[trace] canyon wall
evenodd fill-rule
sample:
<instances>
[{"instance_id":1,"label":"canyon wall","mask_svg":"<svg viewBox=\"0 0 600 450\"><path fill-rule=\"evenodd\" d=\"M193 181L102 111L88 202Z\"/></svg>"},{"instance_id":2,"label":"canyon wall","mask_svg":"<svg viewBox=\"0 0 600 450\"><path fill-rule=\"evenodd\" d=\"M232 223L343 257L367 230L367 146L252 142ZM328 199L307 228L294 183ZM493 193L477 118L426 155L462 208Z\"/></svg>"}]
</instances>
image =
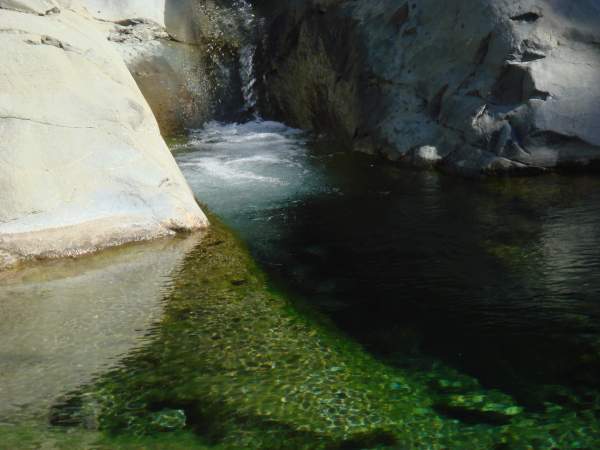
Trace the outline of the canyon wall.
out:
<instances>
[{"instance_id":1,"label":"canyon wall","mask_svg":"<svg viewBox=\"0 0 600 450\"><path fill-rule=\"evenodd\" d=\"M256 0L256 6L268 20L257 58L261 110L268 117L281 119L293 125L331 134L352 148L420 166L438 166L448 171L468 175L507 173L536 173L555 168L594 169L600 165L600 48L600 3L594 0L571 2L556 0L417 0L410 2L400 0L344 1L340 0Z\"/></svg>"}]
</instances>

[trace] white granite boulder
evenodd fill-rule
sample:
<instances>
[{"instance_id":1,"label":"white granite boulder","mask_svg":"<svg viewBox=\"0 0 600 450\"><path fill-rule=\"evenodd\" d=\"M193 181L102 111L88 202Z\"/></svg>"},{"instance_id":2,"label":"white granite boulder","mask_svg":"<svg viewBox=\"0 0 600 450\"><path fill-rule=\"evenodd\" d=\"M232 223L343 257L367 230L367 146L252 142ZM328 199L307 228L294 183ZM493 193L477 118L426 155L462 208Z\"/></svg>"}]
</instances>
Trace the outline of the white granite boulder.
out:
<instances>
[{"instance_id":1,"label":"white granite boulder","mask_svg":"<svg viewBox=\"0 0 600 450\"><path fill-rule=\"evenodd\" d=\"M155 118L118 52L114 50L94 20L74 1L0 0L0 46L3 58L0 67L0 245L0 268L24 259L76 255L123 243L174 234L177 230L193 230L207 227L207 221L160 134Z\"/></svg>"}]
</instances>

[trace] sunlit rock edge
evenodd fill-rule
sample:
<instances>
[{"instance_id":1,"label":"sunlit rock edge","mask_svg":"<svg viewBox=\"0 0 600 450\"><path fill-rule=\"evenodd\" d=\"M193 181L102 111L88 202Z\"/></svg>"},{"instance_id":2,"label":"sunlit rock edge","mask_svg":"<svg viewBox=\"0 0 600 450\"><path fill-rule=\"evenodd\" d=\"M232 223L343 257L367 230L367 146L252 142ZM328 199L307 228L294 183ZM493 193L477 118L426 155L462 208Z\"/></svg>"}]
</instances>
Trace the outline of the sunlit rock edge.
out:
<instances>
[{"instance_id":1,"label":"sunlit rock edge","mask_svg":"<svg viewBox=\"0 0 600 450\"><path fill-rule=\"evenodd\" d=\"M160 134L156 119L121 57L106 38L106 23L94 19L79 1L0 0L1 45L4 51L0 75L0 133L3 138L0 144L0 188L3 194L0 204L0 269L13 266L23 260L80 255L128 242L151 239L173 235L178 231L202 229L209 225Z\"/></svg>"}]
</instances>

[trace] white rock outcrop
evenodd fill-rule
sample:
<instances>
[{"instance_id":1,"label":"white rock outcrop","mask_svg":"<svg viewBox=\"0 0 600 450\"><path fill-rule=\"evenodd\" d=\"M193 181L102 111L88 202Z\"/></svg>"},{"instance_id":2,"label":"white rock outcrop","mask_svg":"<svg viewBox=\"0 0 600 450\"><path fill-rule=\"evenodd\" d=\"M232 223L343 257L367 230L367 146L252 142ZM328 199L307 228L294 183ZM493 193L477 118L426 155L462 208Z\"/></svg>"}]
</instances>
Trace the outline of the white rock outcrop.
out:
<instances>
[{"instance_id":1,"label":"white rock outcrop","mask_svg":"<svg viewBox=\"0 0 600 450\"><path fill-rule=\"evenodd\" d=\"M100 25L77 2L69 0L0 0L0 46L3 58L0 67L0 226L0 267L6 267L24 259L76 255L127 242L174 234L178 230L204 229L208 223L160 134L156 120L120 55L109 43Z\"/></svg>"}]
</instances>

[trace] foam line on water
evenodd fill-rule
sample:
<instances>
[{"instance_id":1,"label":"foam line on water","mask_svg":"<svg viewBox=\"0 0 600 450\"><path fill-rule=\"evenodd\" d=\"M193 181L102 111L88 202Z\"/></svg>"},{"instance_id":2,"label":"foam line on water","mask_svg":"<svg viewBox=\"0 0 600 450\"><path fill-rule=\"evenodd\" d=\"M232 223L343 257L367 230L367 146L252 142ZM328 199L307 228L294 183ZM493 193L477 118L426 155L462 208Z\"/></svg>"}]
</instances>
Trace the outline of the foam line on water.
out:
<instances>
[{"instance_id":1,"label":"foam line on water","mask_svg":"<svg viewBox=\"0 0 600 450\"><path fill-rule=\"evenodd\" d=\"M254 120L246 123L229 123L209 122L204 128L193 131L187 145L180 149L177 159L196 195L210 206L213 211L225 218L239 216L240 212L275 209L283 206L287 203L300 200L323 188L324 182L306 147L307 138L304 132L273 121Z\"/></svg>"}]
</instances>

